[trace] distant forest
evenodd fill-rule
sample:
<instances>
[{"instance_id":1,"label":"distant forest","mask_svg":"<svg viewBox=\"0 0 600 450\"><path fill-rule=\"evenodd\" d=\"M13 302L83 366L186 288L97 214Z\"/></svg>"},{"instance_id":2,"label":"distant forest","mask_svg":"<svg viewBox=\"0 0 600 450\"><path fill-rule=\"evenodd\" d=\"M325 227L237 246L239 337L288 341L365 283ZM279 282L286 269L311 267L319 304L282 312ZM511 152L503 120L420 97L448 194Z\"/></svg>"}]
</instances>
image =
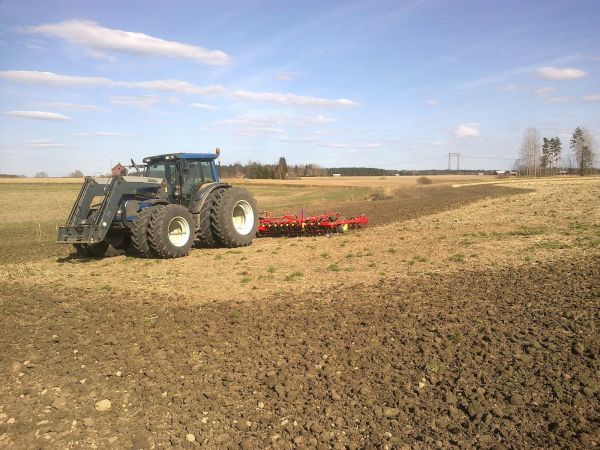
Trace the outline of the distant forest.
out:
<instances>
[{"instance_id":1,"label":"distant forest","mask_svg":"<svg viewBox=\"0 0 600 450\"><path fill-rule=\"evenodd\" d=\"M220 174L222 178L239 178L262 179L291 179L301 177L306 177L333 176L337 175L344 176L395 176L456 174L456 170L396 170L365 167L346 167L324 168L315 164L288 165L284 157L281 157L277 164L264 164L256 162L249 162L245 164L237 163L226 165L220 165ZM460 170L460 174L476 174L480 173L495 174L495 171L487 170Z\"/></svg>"},{"instance_id":2,"label":"distant forest","mask_svg":"<svg viewBox=\"0 0 600 450\"><path fill-rule=\"evenodd\" d=\"M426 170L396 170L365 167L343 167L325 168L315 164L288 165L284 157L280 157L276 164L265 164L251 161L245 164L237 162L233 164L219 164L219 171L222 178L274 179L292 179L302 177L351 176L400 176L457 174L457 170L438 170L434 169ZM487 170L459 170L459 174L495 174L495 171ZM85 176L81 171L77 170L65 176L78 178ZM17 178L24 177L24 175L0 174L0 178ZM47 172L37 172L35 178L48 178Z\"/></svg>"}]
</instances>

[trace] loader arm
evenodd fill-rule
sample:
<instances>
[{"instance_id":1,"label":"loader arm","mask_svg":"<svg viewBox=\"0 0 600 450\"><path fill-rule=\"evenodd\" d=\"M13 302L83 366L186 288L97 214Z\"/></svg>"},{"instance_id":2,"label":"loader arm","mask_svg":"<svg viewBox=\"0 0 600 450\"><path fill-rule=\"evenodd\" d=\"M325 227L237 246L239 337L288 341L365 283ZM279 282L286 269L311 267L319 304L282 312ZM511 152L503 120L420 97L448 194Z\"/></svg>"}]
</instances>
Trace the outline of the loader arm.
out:
<instances>
[{"instance_id":1,"label":"loader arm","mask_svg":"<svg viewBox=\"0 0 600 450\"><path fill-rule=\"evenodd\" d=\"M156 178L127 176L115 176L111 178L102 178L86 177L80 192L65 225L58 228L57 243L78 243L93 244L103 240L111 227L114 218L122 202L124 196L132 195L149 190L155 192L160 188L161 180ZM102 197L102 201L97 209L92 208L93 198Z\"/></svg>"}]
</instances>

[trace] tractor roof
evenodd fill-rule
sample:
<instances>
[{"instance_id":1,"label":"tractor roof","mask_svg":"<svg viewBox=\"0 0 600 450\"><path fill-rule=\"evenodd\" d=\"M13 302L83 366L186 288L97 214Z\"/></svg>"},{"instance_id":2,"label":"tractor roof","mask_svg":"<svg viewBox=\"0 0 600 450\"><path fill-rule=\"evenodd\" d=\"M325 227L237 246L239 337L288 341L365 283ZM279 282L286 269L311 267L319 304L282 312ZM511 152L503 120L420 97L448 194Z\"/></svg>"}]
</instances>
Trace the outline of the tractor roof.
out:
<instances>
[{"instance_id":1,"label":"tractor roof","mask_svg":"<svg viewBox=\"0 0 600 450\"><path fill-rule=\"evenodd\" d=\"M169 153L171 154L166 154L147 157L142 160L147 163L165 160L176 160L180 159L195 160L212 160L216 159L219 155L212 153Z\"/></svg>"}]
</instances>

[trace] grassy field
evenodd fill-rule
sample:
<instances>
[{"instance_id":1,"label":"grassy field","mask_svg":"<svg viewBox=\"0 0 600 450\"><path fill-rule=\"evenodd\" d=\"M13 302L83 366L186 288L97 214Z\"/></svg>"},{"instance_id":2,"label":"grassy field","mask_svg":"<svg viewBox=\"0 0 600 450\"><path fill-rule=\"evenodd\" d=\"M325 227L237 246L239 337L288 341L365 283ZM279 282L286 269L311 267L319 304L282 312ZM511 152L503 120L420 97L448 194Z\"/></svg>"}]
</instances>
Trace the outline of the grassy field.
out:
<instances>
[{"instance_id":1,"label":"grassy field","mask_svg":"<svg viewBox=\"0 0 600 450\"><path fill-rule=\"evenodd\" d=\"M56 227L63 222L78 191L78 185L4 185L0 187L4 207L0 211L0 248L5 274L28 269L38 274L30 282L45 284L49 275L60 283L74 285L70 278L76 273L76 283L83 288L90 281L89 272L95 267L102 270L93 281L121 280L120 284L130 286L141 267L152 280L185 280L197 270L197 266L207 259L219 261L220 266L229 267L208 280L206 291L221 300L246 293L251 296L277 293L295 281L307 289L335 282L352 283L359 272L361 281L374 282L381 278L413 275L417 273L462 270L501 264L512 266L561 254L574 254L599 251L600 183L597 179L571 179L560 182L523 181L518 185L536 189L532 194L485 200L461 208L408 221L398 222L356 233L323 238L263 239L246 248L231 250L222 249L194 250L188 258L172 261L158 261L121 257L81 264L56 262L56 257L67 257L71 247L54 244ZM261 208L281 212L297 212L303 207L314 211L347 202L365 199L373 191L363 188L323 188L250 185L249 189L256 195ZM432 187L419 187L413 201L418 203L418 194ZM155 292L157 287L150 283L146 289ZM14 264L20 261L26 266L17 269ZM223 284L230 286L226 292L220 289ZM67 264L70 271L58 270ZM271 266L277 269L273 272L266 271ZM289 275L303 273L289 280ZM316 263L307 266L307 260ZM18 208L19 214L10 213ZM551 200L552 207L545 206Z\"/></svg>"},{"instance_id":2,"label":"grassy field","mask_svg":"<svg viewBox=\"0 0 600 450\"><path fill-rule=\"evenodd\" d=\"M31 260L47 256L68 254L70 247L54 244L58 226L64 223L80 188L80 183L54 183L36 182L34 183L4 183L0 184L0 238L0 260L8 262ZM373 191L369 188L361 187L328 187L324 188L279 186L252 185L247 187L256 197L260 209L279 214L290 213L300 213L303 208L325 209L330 206L345 202L365 200Z\"/></svg>"}]
</instances>

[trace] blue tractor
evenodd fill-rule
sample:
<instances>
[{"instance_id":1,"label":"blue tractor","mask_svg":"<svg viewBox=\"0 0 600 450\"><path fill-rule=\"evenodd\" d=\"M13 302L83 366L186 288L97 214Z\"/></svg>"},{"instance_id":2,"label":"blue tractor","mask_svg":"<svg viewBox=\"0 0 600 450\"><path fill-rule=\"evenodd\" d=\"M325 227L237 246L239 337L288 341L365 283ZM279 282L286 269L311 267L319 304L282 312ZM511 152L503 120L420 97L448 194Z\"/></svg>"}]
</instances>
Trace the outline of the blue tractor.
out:
<instances>
[{"instance_id":1,"label":"blue tractor","mask_svg":"<svg viewBox=\"0 0 600 450\"><path fill-rule=\"evenodd\" d=\"M248 191L221 181L215 161L219 153L214 154L204 153L177 153L146 157L142 168L132 163L137 172L135 176L120 175L109 178L86 177L80 192L68 218L66 225L59 227L57 242L74 245L78 254L93 257L109 256L130 249L142 257L173 258L186 256L194 244L207 247L237 247L250 245L256 234L259 220L255 199Z\"/></svg>"}]
</instances>

